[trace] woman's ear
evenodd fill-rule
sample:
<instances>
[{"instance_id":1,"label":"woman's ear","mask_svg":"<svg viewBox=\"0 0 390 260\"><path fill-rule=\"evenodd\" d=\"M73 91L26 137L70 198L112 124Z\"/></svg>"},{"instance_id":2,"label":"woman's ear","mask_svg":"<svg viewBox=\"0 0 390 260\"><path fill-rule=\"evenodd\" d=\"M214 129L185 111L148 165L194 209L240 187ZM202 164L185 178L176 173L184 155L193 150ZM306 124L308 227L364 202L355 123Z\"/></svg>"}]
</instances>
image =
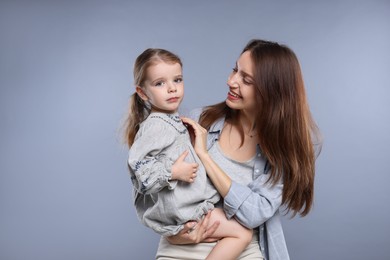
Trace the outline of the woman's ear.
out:
<instances>
[{"instance_id":1,"label":"woman's ear","mask_svg":"<svg viewBox=\"0 0 390 260\"><path fill-rule=\"evenodd\" d=\"M145 94L143 90L140 86L136 86L136 92L141 99L145 101L149 100L148 99L147 95Z\"/></svg>"}]
</instances>

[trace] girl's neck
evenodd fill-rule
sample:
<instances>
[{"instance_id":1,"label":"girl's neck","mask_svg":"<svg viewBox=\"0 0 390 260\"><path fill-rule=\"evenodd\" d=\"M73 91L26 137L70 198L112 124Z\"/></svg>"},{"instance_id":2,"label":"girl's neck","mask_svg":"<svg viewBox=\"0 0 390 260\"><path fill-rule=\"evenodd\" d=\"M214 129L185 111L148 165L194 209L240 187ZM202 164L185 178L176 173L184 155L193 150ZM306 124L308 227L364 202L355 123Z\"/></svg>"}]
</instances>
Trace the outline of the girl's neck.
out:
<instances>
[{"instance_id":1,"label":"girl's neck","mask_svg":"<svg viewBox=\"0 0 390 260\"><path fill-rule=\"evenodd\" d=\"M171 111L173 110L164 110L157 108L154 106L152 106L151 113L161 113L170 114L174 114L178 112L177 110Z\"/></svg>"}]
</instances>

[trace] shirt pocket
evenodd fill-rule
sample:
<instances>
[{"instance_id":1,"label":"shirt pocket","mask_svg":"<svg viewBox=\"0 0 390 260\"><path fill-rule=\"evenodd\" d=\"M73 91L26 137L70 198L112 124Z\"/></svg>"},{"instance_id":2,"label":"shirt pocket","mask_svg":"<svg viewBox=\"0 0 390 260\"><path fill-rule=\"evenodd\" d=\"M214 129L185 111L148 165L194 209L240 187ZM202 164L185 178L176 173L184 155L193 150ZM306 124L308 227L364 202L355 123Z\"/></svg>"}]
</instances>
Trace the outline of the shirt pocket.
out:
<instances>
[{"instance_id":1,"label":"shirt pocket","mask_svg":"<svg viewBox=\"0 0 390 260\"><path fill-rule=\"evenodd\" d=\"M264 175L269 176L266 174L268 174L270 169L270 165L267 159L266 159L262 157L258 157L255 161L253 176L253 178L254 180L258 178L262 175Z\"/></svg>"}]
</instances>

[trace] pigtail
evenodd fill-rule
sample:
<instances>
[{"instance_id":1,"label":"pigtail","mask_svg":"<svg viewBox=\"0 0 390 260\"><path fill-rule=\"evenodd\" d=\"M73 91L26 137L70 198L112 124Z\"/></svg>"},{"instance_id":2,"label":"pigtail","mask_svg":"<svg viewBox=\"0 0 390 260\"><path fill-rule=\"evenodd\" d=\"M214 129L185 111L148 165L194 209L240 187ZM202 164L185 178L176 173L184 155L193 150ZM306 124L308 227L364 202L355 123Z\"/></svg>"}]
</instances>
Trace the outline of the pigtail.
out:
<instances>
[{"instance_id":1,"label":"pigtail","mask_svg":"<svg viewBox=\"0 0 390 260\"><path fill-rule=\"evenodd\" d=\"M133 143L136 135L139 129L140 124L143 122L150 113L150 109L148 109L145 105L143 100L139 97L137 93L135 93L131 96L130 101L128 117L125 124L125 141L130 148Z\"/></svg>"}]
</instances>

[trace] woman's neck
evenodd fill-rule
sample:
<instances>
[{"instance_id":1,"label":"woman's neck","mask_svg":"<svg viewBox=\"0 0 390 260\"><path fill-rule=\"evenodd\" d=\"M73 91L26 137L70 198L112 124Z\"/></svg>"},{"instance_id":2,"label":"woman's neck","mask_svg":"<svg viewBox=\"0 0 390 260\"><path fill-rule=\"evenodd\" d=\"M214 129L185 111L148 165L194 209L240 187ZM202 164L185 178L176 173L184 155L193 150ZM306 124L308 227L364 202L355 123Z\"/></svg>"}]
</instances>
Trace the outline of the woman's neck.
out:
<instances>
[{"instance_id":1,"label":"woman's neck","mask_svg":"<svg viewBox=\"0 0 390 260\"><path fill-rule=\"evenodd\" d=\"M240 162L246 161L250 159L255 155L256 151L256 144L258 144L258 137L254 133L251 137L248 133L242 133L243 129L239 129L240 127L235 124L232 124L226 121L219 139L219 143L221 148L223 152L231 158L237 161L242 161Z\"/></svg>"},{"instance_id":2,"label":"woman's neck","mask_svg":"<svg viewBox=\"0 0 390 260\"><path fill-rule=\"evenodd\" d=\"M243 111L239 111L241 112L238 115L238 121L242 127L244 132L247 133L253 132L255 129L255 117L254 115L250 115L247 113Z\"/></svg>"}]
</instances>

